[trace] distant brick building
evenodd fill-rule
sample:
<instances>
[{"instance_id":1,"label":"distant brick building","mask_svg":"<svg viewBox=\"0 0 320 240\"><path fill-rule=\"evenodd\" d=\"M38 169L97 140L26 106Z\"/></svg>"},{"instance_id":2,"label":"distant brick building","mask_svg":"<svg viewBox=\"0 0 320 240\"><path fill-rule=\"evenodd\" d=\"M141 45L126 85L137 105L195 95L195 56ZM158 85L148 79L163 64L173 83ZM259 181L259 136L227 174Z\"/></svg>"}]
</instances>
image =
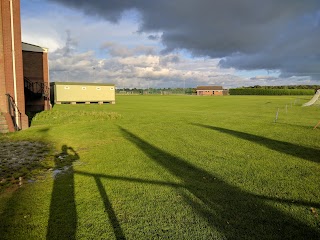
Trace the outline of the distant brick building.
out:
<instances>
[{"instance_id":1,"label":"distant brick building","mask_svg":"<svg viewBox=\"0 0 320 240\"><path fill-rule=\"evenodd\" d=\"M48 74L48 63L47 50L30 44L22 44L21 39L20 0L0 0L0 132L11 131L28 128L28 121L27 112L35 110L33 105L38 105L37 108L43 110L49 108L48 94L48 83L49 79Z\"/></svg>"},{"instance_id":2,"label":"distant brick building","mask_svg":"<svg viewBox=\"0 0 320 240\"><path fill-rule=\"evenodd\" d=\"M197 95L202 96L208 96L227 95L227 91L222 88L224 87L220 86L198 86L196 89Z\"/></svg>"}]
</instances>

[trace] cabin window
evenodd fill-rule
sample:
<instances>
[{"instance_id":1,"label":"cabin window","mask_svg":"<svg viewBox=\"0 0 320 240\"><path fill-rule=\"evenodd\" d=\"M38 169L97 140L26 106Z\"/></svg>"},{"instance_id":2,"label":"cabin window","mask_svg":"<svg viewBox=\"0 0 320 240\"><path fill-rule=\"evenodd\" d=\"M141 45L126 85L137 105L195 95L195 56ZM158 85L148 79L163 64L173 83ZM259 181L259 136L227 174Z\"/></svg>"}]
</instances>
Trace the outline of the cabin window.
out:
<instances>
[{"instance_id":1,"label":"cabin window","mask_svg":"<svg viewBox=\"0 0 320 240\"><path fill-rule=\"evenodd\" d=\"M111 86L110 90L114 90L113 86L112 88Z\"/></svg>"},{"instance_id":2,"label":"cabin window","mask_svg":"<svg viewBox=\"0 0 320 240\"><path fill-rule=\"evenodd\" d=\"M86 87L82 87L82 90L86 90Z\"/></svg>"},{"instance_id":3,"label":"cabin window","mask_svg":"<svg viewBox=\"0 0 320 240\"><path fill-rule=\"evenodd\" d=\"M69 86L65 86L64 89L69 90L71 88Z\"/></svg>"},{"instance_id":4,"label":"cabin window","mask_svg":"<svg viewBox=\"0 0 320 240\"><path fill-rule=\"evenodd\" d=\"M101 87L96 87L96 90L101 90Z\"/></svg>"}]
</instances>

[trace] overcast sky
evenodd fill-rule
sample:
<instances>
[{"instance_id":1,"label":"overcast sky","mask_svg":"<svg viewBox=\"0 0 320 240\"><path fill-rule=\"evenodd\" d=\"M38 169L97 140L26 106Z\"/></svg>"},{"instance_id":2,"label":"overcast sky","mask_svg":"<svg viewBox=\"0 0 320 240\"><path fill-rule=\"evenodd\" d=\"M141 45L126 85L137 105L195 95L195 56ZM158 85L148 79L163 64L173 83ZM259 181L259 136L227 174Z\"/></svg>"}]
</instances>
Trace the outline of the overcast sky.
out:
<instances>
[{"instance_id":1,"label":"overcast sky","mask_svg":"<svg viewBox=\"0 0 320 240\"><path fill-rule=\"evenodd\" d=\"M129 87L195 87L199 85L222 85L227 88L240 86L267 85L320 84L320 0L166 0L21 0L22 41L49 48L51 81L111 82L116 84L118 88Z\"/></svg>"}]
</instances>

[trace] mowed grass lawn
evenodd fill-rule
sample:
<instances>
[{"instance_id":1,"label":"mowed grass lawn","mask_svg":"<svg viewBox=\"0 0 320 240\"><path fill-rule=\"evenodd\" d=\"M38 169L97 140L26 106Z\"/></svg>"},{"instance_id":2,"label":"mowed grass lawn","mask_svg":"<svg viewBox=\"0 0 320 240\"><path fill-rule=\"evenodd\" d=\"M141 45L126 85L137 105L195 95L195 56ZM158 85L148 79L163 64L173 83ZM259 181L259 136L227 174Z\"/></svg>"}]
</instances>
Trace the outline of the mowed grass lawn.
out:
<instances>
[{"instance_id":1,"label":"mowed grass lawn","mask_svg":"<svg viewBox=\"0 0 320 240\"><path fill-rule=\"evenodd\" d=\"M52 166L68 160L69 169L53 178L53 171L47 171L34 182L26 184L14 191L10 190L2 191L0 198L0 239L320 239L320 129L312 129L320 119L320 110L319 106L302 108L301 104L308 101L311 97L277 96L236 96L214 97L180 96L118 96L115 105L57 105L50 111L41 113L34 118L31 128L2 138L7 141L29 140L50 143L52 147ZM279 107L278 122L274 123L275 115Z\"/></svg>"}]
</instances>

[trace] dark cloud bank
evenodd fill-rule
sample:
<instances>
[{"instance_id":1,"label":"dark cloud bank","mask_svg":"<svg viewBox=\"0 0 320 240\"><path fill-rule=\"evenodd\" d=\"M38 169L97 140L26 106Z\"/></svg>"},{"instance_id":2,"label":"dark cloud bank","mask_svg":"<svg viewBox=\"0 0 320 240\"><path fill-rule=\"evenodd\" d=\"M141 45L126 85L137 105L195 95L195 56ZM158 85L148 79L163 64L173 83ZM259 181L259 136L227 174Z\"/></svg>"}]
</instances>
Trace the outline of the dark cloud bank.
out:
<instances>
[{"instance_id":1,"label":"dark cloud bank","mask_svg":"<svg viewBox=\"0 0 320 240\"><path fill-rule=\"evenodd\" d=\"M83 0L48 0L63 4L69 7L81 10L86 14L102 18L115 23L119 20L124 12L130 10L137 10L141 16L140 31L150 33L151 38L156 38L154 33L160 33L162 42L165 47L164 52L170 52L174 50L186 49L196 56L208 56L214 58L222 58L219 65L226 68L231 67L244 70L264 69L269 70L281 70L282 76L286 77L295 76L309 76L316 80L320 80L320 0L219 0L215 1L209 0L160 0L156 1L146 0L97 0L93 1Z\"/></svg>"}]
</instances>

